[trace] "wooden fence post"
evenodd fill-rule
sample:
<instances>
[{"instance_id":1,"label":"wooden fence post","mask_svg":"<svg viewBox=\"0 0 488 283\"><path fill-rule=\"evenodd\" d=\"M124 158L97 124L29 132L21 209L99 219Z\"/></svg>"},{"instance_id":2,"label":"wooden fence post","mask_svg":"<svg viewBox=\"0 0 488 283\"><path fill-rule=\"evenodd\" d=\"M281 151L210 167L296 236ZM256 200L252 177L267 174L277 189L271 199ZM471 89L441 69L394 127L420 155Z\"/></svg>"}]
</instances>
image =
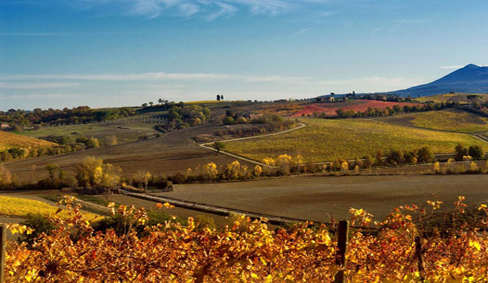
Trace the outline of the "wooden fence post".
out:
<instances>
[{"instance_id":1,"label":"wooden fence post","mask_svg":"<svg viewBox=\"0 0 488 283\"><path fill-rule=\"evenodd\" d=\"M425 280L424 276L425 272L424 267L422 255L423 254L423 250L421 241L421 237L417 236L416 238L415 236L415 256L417 259L417 263L418 271L420 276L421 282L424 282Z\"/></svg>"},{"instance_id":2,"label":"wooden fence post","mask_svg":"<svg viewBox=\"0 0 488 283\"><path fill-rule=\"evenodd\" d=\"M348 243L349 225L349 221L341 221L339 222L338 231L338 247L339 249L336 261L336 264L341 268L345 267L347 263L346 258L347 249ZM339 270L336 274L335 276L334 283L344 283L346 282L346 278L344 272L344 270Z\"/></svg>"},{"instance_id":3,"label":"wooden fence post","mask_svg":"<svg viewBox=\"0 0 488 283\"><path fill-rule=\"evenodd\" d=\"M4 274L5 260L6 236L6 227L2 225L0 225L0 283L4 283Z\"/></svg>"}]
</instances>

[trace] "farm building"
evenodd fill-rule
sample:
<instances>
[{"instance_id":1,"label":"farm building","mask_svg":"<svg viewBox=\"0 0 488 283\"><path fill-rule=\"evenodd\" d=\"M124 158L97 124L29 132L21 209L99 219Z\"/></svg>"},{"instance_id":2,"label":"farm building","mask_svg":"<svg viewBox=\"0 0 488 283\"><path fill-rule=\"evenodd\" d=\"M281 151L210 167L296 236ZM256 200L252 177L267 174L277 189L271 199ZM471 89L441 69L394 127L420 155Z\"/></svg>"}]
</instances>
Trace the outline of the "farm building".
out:
<instances>
[{"instance_id":1,"label":"farm building","mask_svg":"<svg viewBox=\"0 0 488 283\"><path fill-rule=\"evenodd\" d=\"M337 102L346 101L347 99L346 95L340 94L336 95L328 95L320 96L316 98L316 102Z\"/></svg>"}]
</instances>

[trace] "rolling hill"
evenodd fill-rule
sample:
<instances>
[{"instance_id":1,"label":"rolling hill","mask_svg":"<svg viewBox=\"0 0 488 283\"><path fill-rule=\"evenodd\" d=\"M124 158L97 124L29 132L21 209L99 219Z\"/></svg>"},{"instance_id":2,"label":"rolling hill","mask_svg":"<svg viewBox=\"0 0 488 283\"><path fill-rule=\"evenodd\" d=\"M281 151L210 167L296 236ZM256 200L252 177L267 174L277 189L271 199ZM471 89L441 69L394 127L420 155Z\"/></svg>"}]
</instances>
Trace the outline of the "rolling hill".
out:
<instances>
[{"instance_id":1,"label":"rolling hill","mask_svg":"<svg viewBox=\"0 0 488 283\"><path fill-rule=\"evenodd\" d=\"M416 86L402 90L390 92L390 93L405 96L409 95L413 97L434 95L453 92L462 93L470 93L475 94L484 93L488 93L488 67L482 67L472 64L470 64L449 74L437 80L427 84Z\"/></svg>"},{"instance_id":2,"label":"rolling hill","mask_svg":"<svg viewBox=\"0 0 488 283\"><path fill-rule=\"evenodd\" d=\"M22 148L32 148L51 147L56 145L56 144L46 141L34 138L23 136L16 134L4 131L0 131L0 151L15 147Z\"/></svg>"}]
</instances>

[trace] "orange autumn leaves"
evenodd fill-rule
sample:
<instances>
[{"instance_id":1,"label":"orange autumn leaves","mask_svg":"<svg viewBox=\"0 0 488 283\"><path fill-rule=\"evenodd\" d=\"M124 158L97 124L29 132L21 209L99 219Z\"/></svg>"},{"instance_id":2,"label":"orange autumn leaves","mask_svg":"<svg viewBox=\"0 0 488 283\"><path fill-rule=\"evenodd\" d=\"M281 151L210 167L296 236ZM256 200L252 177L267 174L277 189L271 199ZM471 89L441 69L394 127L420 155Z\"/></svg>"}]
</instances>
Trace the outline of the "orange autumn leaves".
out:
<instances>
[{"instance_id":1,"label":"orange autumn leaves","mask_svg":"<svg viewBox=\"0 0 488 283\"><path fill-rule=\"evenodd\" d=\"M296 224L287 229L281 228L271 229L265 220L251 220L244 216L237 217L234 222L220 229L213 229L200 225L190 218L185 226L172 220L152 226L146 226L142 232L130 228L126 233L118 234L111 230L95 232L88 221L79 213L79 207L70 199L67 206L75 211L74 217L67 220L52 218L57 228L52 234L41 236L32 247L15 243L8 243L6 269L7 282L229 282L330 282L341 267L336 265L337 245L334 224L313 226L309 223ZM351 231L345 269L347 278L353 282L418 282L422 279L429 282L461 282L484 281L488 273L488 236L481 227L486 227L488 212L486 204L476 208L477 214L475 222L467 222L465 216L468 212L463 198L459 198L452 213L442 215L451 222L433 224L442 203L438 201L430 201L426 207L412 205L395 208L382 222L372 222L372 215L361 209L350 209L356 226ZM125 219L130 218L144 224L148 218L145 209L120 205L116 210ZM416 249L415 238L420 238L421 250ZM156 205L160 208L171 208L170 203ZM442 224L450 224L443 228ZM419 266L419 256L422 260Z\"/></svg>"}]
</instances>

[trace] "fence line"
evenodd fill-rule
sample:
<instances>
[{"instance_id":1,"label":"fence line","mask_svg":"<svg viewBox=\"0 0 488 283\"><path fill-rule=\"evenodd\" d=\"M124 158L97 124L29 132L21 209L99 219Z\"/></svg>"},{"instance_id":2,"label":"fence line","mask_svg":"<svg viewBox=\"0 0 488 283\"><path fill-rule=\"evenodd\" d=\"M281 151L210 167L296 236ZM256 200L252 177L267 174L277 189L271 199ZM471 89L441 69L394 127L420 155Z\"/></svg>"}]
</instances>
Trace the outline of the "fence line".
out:
<instances>
[{"instance_id":1,"label":"fence line","mask_svg":"<svg viewBox=\"0 0 488 283\"><path fill-rule=\"evenodd\" d=\"M2 225L0 225L0 283L4 283L4 275L5 265L5 261L6 237L6 227Z\"/></svg>"},{"instance_id":2,"label":"fence line","mask_svg":"<svg viewBox=\"0 0 488 283\"><path fill-rule=\"evenodd\" d=\"M338 229L338 252L336 260L336 263L340 269L336 274L333 283L346 283L346 277L344 273L345 268L347 263L346 255L348 246L349 228L349 221L344 220L339 222Z\"/></svg>"}]
</instances>

